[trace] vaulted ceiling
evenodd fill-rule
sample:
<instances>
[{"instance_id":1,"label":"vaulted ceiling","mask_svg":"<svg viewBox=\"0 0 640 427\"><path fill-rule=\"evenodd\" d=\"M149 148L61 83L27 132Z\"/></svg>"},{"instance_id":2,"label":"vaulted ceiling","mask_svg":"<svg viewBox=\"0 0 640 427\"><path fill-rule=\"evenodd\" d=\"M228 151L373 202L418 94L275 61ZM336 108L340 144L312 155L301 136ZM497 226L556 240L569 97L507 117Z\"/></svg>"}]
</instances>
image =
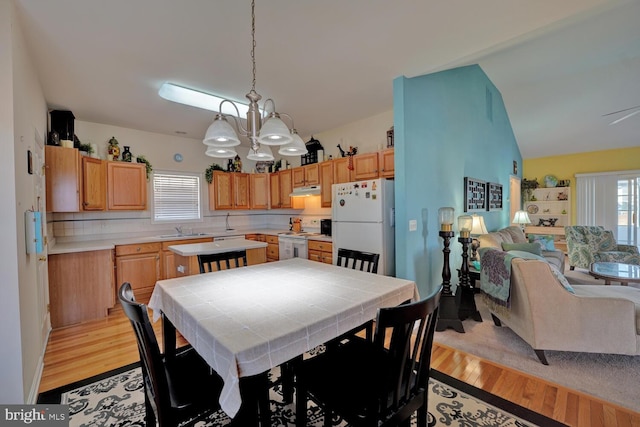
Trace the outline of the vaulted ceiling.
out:
<instances>
[{"instance_id":1,"label":"vaulted ceiling","mask_svg":"<svg viewBox=\"0 0 640 427\"><path fill-rule=\"evenodd\" d=\"M529 158L640 145L640 113L613 125L609 123L635 110L602 117L609 113L640 105L640 2L633 0L541 0L533 2L506 0L395 0L326 0L320 1L256 0L256 90L265 98L274 98L278 110L290 114L303 137L393 109L392 81L399 76L411 77L478 62L502 94L523 158ZM14 0L34 63L50 108L71 110L79 120L201 139L213 117L211 112L166 101L158 96L159 85L167 81L243 102L252 84L251 57L251 10L249 0L120 0L98 1L76 0Z\"/></svg>"}]
</instances>

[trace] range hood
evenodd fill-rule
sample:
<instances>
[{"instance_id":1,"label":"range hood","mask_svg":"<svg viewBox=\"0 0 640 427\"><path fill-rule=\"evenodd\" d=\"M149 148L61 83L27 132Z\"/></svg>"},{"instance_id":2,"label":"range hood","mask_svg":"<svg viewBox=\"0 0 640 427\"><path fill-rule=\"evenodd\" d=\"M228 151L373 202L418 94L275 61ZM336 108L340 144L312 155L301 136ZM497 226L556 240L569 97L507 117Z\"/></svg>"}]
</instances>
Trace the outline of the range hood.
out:
<instances>
[{"instance_id":1,"label":"range hood","mask_svg":"<svg viewBox=\"0 0 640 427\"><path fill-rule=\"evenodd\" d=\"M294 188L292 193L290 193L290 197L305 197L309 196L320 195L321 193L321 187L318 185L313 185L315 186L311 186Z\"/></svg>"}]
</instances>

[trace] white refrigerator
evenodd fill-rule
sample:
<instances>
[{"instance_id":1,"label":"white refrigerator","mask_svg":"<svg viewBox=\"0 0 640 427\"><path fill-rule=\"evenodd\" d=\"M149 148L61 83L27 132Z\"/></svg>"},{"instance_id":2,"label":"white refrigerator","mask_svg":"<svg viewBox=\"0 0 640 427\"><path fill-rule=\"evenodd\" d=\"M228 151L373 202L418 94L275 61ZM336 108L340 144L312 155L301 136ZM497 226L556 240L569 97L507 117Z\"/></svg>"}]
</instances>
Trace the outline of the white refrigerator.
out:
<instances>
[{"instance_id":1,"label":"white refrigerator","mask_svg":"<svg viewBox=\"0 0 640 427\"><path fill-rule=\"evenodd\" d=\"M377 273L389 276L395 276L394 183L385 179L376 179L332 185L332 227L333 249L333 264L337 263L337 253L339 248L358 250L380 254Z\"/></svg>"}]
</instances>

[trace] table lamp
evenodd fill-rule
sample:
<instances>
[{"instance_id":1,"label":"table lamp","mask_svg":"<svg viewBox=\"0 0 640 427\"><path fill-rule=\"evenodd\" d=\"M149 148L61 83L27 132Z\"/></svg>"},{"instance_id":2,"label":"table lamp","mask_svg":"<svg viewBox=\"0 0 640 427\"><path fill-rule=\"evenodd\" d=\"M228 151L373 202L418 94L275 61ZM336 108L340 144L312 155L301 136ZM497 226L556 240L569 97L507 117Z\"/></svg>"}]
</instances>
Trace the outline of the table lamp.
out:
<instances>
[{"instance_id":1,"label":"table lamp","mask_svg":"<svg viewBox=\"0 0 640 427\"><path fill-rule=\"evenodd\" d=\"M480 216L475 214L471 216L473 221L471 231L470 233L473 238L471 245L472 254L471 255L470 262L477 261L477 251L480 246L480 242L476 237L483 234L487 234L488 232L485 225L483 216Z\"/></svg>"},{"instance_id":2,"label":"table lamp","mask_svg":"<svg viewBox=\"0 0 640 427\"><path fill-rule=\"evenodd\" d=\"M520 210L515 212L514 219L513 217L512 223L520 225L521 228L524 233L524 228L525 224L531 224L531 221L529 217L527 212L523 210Z\"/></svg>"}]
</instances>

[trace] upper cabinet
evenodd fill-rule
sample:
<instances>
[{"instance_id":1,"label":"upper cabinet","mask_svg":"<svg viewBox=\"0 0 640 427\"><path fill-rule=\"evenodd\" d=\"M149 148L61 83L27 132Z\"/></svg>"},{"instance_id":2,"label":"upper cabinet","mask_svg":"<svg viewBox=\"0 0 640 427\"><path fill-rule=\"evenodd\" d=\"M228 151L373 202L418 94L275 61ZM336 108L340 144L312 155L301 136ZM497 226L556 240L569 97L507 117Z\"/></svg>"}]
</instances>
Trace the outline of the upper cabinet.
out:
<instances>
[{"instance_id":1,"label":"upper cabinet","mask_svg":"<svg viewBox=\"0 0 640 427\"><path fill-rule=\"evenodd\" d=\"M81 175L80 170L81 164L80 159L80 155L77 149L46 145L45 148L45 160L46 200L46 207L48 212L80 212L80 207Z\"/></svg>"},{"instance_id":2,"label":"upper cabinet","mask_svg":"<svg viewBox=\"0 0 640 427\"><path fill-rule=\"evenodd\" d=\"M251 209L269 209L269 174L262 173L248 175L250 176L250 205Z\"/></svg>"},{"instance_id":3,"label":"upper cabinet","mask_svg":"<svg viewBox=\"0 0 640 427\"><path fill-rule=\"evenodd\" d=\"M99 159L83 156L82 159L82 208L86 211L102 211L106 209L106 181L106 166L105 162Z\"/></svg>"},{"instance_id":4,"label":"upper cabinet","mask_svg":"<svg viewBox=\"0 0 640 427\"><path fill-rule=\"evenodd\" d=\"M395 171L394 162L394 148L390 148L379 152L379 170L380 168L379 176L382 178L394 178Z\"/></svg>"},{"instance_id":5,"label":"upper cabinet","mask_svg":"<svg viewBox=\"0 0 640 427\"><path fill-rule=\"evenodd\" d=\"M319 163L312 164L303 166L292 169L293 187L295 188L320 184L320 174Z\"/></svg>"},{"instance_id":6,"label":"upper cabinet","mask_svg":"<svg viewBox=\"0 0 640 427\"><path fill-rule=\"evenodd\" d=\"M349 157L342 157L337 159L333 160L333 184L349 182L353 181L352 173L353 171L348 168Z\"/></svg>"},{"instance_id":7,"label":"upper cabinet","mask_svg":"<svg viewBox=\"0 0 640 427\"><path fill-rule=\"evenodd\" d=\"M45 157L46 203L48 212L71 212L117 210L146 210L146 169L144 164L121 162L106 162L99 159L81 156L77 149L54 146L45 146Z\"/></svg>"},{"instance_id":8,"label":"upper cabinet","mask_svg":"<svg viewBox=\"0 0 640 427\"><path fill-rule=\"evenodd\" d=\"M107 162L107 205L109 210L145 210L147 205L147 194L146 165L142 163L116 162Z\"/></svg>"},{"instance_id":9,"label":"upper cabinet","mask_svg":"<svg viewBox=\"0 0 640 427\"><path fill-rule=\"evenodd\" d=\"M333 170L334 166L333 162L327 161L319 164L320 173L321 199L321 207L332 207L332 194L333 174Z\"/></svg>"},{"instance_id":10,"label":"upper cabinet","mask_svg":"<svg viewBox=\"0 0 640 427\"><path fill-rule=\"evenodd\" d=\"M250 197L249 190L250 186L249 179L249 174L236 172L213 171L213 180L209 187L209 209L211 210L249 209L249 203Z\"/></svg>"},{"instance_id":11,"label":"upper cabinet","mask_svg":"<svg viewBox=\"0 0 640 427\"><path fill-rule=\"evenodd\" d=\"M376 152L363 154L353 156L353 162L354 172L353 176L355 181L373 179L379 178L378 153Z\"/></svg>"},{"instance_id":12,"label":"upper cabinet","mask_svg":"<svg viewBox=\"0 0 640 427\"><path fill-rule=\"evenodd\" d=\"M348 169L349 161L349 157L343 157L333 160L333 183L340 183L381 178L394 178L395 171L394 166L394 149L390 148L378 152L366 153L353 156L352 162L353 170Z\"/></svg>"}]
</instances>

